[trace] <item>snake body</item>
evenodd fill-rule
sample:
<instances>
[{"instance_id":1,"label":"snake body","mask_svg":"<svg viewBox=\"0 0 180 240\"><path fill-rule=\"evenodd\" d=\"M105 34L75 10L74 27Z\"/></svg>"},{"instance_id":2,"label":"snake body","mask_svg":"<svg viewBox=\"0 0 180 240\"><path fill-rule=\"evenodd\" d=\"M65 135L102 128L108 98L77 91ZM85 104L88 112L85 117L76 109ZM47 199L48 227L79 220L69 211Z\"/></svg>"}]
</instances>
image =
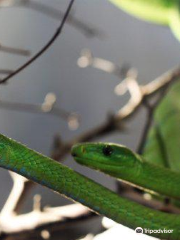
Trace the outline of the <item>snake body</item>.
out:
<instances>
[{"instance_id":1,"label":"snake body","mask_svg":"<svg viewBox=\"0 0 180 240\"><path fill-rule=\"evenodd\" d=\"M175 214L169 214L151 209L129 200L121 197L113 192L90 179L55 161L5 136L0 134L0 167L13 171L33 181L49 188L57 192L74 201L76 201L88 207L93 211L108 217L119 223L134 229L138 227L155 230L151 235L160 238L174 240L180 240L180 216ZM179 138L174 121L179 121L179 116L176 109L180 109L178 102L174 110L170 108L173 113L172 120L168 120L168 125L164 123L168 114L166 107L162 107L161 111L157 112L156 117L157 123L152 130L148 139L155 140L147 144L144 155L147 160L121 145L105 143L86 143L75 145L72 150L72 154L78 162L135 185L144 189L149 190L168 197L180 200L180 172L180 165L178 161L178 147L173 145ZM143 19L157 23L170 26L176 36L180 39L180 33L179 28L180 24L179 17L180 0L110 0L117 6ZM165 160L162 148L164 142L168 147L164 148L169 151ZM166 141L171 138L175 138L172 143ZM170 233L166 232L168 230L174 230ZM150 150L154 148L154 153Z\"/></svg>"},{"instance_id":2,"label":"snake body","mask_svg":"<svg viewBox=\"0 0 180 240\"><path fill-rule=\"evenodd\" d=\"M168 169L172 169L173 171L180 172L179 146L180 140L180 136L178 133L179 129L180 115L180 104L178 100L180 91L180 82L179 80L175 83L174 83L157 107L153 117L153 124L149 132L144 151L143 155L148 162L164 167ZM172 203L180 208L180 200L171 200Z\"/></svg>"},{"instance_id":3,"label":"snake body","mask_svg":"<svg viewBox=\"0 0 180 240\"><path fill-rule=\"evenodd\" d=\"M156 24L160 24L169 26L177 38L180 40L180 17L179 13L180 7L180 1L178 0L108 0L114 4L118 7L135 16L144 20L156 23Z\"/></svg>"},{"instance_id":4,"label":"snake body","mask_svg":"<svg viewBox=\"0 0 180 240\"><path fill-rule=\"evenodd\" d=\"M172 203L179 206L179 198L180 190L179 186L180 174L179 146L180 140L179 130L180 114L180 102L178 102L180 90L180 80L173 84L156 109L154 115L154 121L149 133L143 156L139 156L128 149L126 147L114 144L98 143L89 143L76 145L75 150L75 158L78 163L103 172L118 179L123 180L146 190L158 193L162 196L167 196L171 198L177 198L174 200L172 199ZM172 236L166 236L167 239L171 238ZM177 229L180 229L179 225Z\"/></svg>"},{"instance_id":5,"label":"snake body","mask_svg":"<svg viewBox=\"0 0 180 240\"><path fill-rule=\"evenodd\" d=\"M105 143L84 143L75 146L74 155L77 162L81 164L107 174L121 180L123 180L129 183L144 189L152 191L171 198L180 199L180 175L179 173L163 167L152 164L147 161L142 157L134 153L130 150L123 146L115 144Z\"/></svg>"},{"instance_id":6,"label":"snake body","mask_svg":"<svg viewBox=\"0 0 180 240\"><path fill-rule=\"evenodd\" d=\"M25 177L43 185L73 200L81 203L97 213L107 216L117 222L127 226L133 229L140 226L143 228L152 229L158 229L165 230L171 229L173 230L172 234L161 232L151 234L151 235L165 239L180 240L180 216L173 214L169 214L150 209L139 204L121 197L117 195L113 192L95 182L90 179L85 177L69 168L41 154L36 152L17 142L2 135L0 135L0 167L13 171L20 174ZM72 153L76 158L80 159L79 152L85 145L77 145L73 148ZM124 147L119 146L119 149L122 149L124 155L124 150L127 150L127 163L129 158L135 157L135 160L139 161L139 159L129 150ZM116 144L112 146L118 147ZM107 143L102 145L107 146Z\"/></svg>"},{"instance_id":7,"label":"snake body","mask_svg":"<svg viewBox=\"0 0 180 240\"><path fill-rule=\"evenodd\" d=\"M173 171L180 172L180 160L179 155L180 151L179 147L180 141L180 136L178 133L179 129L180 115L180 104L179 100L180 86L180 82L179 80L173 84L166 94L163 99L157 107L153 117L153 125L148 135L148 136L143 155L147 161L173 170Z\"/></svg>"}]
</instances>

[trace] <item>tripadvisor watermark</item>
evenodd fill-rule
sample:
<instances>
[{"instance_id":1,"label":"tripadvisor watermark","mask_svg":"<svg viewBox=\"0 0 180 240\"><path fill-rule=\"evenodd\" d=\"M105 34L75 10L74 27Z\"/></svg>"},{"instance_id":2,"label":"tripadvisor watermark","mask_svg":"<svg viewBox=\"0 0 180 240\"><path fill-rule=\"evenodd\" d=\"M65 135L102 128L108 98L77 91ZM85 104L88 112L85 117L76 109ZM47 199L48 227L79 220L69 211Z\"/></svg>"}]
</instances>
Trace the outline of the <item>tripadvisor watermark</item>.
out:
<instances>
[{"instance_id":1,"label":"tripadvisor watermark","mask_svg":"<svg viewBox=\"0 0 180 240\"><path fill-rule=\"evenodd\" d=\"M135 230L136 233L139 234L143 234L143 233L147 234L160 233L165 233L170 234L168 233L173 233L173 230L171 229L164 229L166 228L162 229L153 229L155 230L144 228L143 230L141 227L137 227Z\"/></svg>"},{"instance_id":2,"label":"tripadvisor watermark","mask_svg":"<svg viewBox=\"0 0 180 240\"><path fill-rule=\"evenodd\" d=\"M137 227L135 230L136 233L139 234L143 234L143 229L141 227Z\"/></svg>"},{"instance_id":3,"label":"tripadvisor watermark","mask_svg":"<svg viewBox=\"0 0 180 240\"><path fill-rule=\"evenodd\" d=\"M145 227L144 232L145 233L150 233L148 234L157 233L173 233L173 230L171 229L164 229L166 228L162 229L155 229L157 230L147 229Z\"/></svg>"}]
</instances>

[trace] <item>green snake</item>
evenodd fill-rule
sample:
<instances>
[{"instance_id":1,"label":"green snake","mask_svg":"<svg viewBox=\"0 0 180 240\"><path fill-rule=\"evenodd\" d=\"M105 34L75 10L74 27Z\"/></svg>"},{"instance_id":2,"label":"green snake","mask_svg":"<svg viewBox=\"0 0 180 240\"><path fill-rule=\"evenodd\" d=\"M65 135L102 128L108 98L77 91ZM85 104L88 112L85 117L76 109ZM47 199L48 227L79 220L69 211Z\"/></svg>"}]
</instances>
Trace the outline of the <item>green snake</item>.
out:
<instances>
[{"instance_id":1,"label":"green snake","mask_svg":"<svg viewBox=\"0 0 180 240\"><path fill-rule=\"evenodd\" d=\"M85 143L75 145L72 150L72 154L77 162L87 166L98 170L147 190L178 200L180 199L180 175L178 172L178 147L177 143L179 138L178 131L178 124L173 124L179 122L180 110L180 105L177 100L180 92L180 82L176 82L171 88L155 112L155 123L149 136L143 157L138 155L127 148L121 145L105 143ZM138 227L154 230L173 230L173 233L152 233L151 235L159 238L176 240L180 239L180 216L178 215L161 212L151 209L129 200L121 197L113 192L88 178L51 159L36 152L17 142L0 134L0 166L9 170L16 172L61 194L88 207L95 212L108 217L119 223L134 229ZM164 159L164 155L162 149L162 139L170 155ZM155 133L157 129L161 136L161 142Z\"/></svg>"},{"instance_id":2,"label":"green snake","mask_svg":"<svg viewBox=\"0 0 180 240\"><path fill-rule=\"evenodd\" d=\"M90 179L55 161L5 136L0 135L0 167L13 171L22 175L35 182L45 186L59 193L72 200L80 203L86 206L96 213L106 216L121 224L133 229L140 227L153 230L161 230L150 235L160 238L174 240L180 240L180 216L176 214L169 214L151 209L129 200L122 197ZM155 123L150 133L143 157L120 145L107 143L85 143L75 145L72 150L72 154L77 162L92 168L103 172L109 175L127 182L154 193L169 197L177 201L180 200L180 166L178 156L179 151L177 143L179 139L178 130L178 125L173 122L179 122L180 105L177 101L180 84L175 84L170 97L164 100L157 110L155 116ZM180 0L111 0L114 4L143 19L170 26L176 36L180 39L179 22L179 14ZM165 230L174 230L171 234L162 231ZM171 116L170 120L167 121L167 116ZM171 138L174 141L167 141ZM172 103L168 100L172 99Z\"/></svg>"},{"instance_id":3,"label":"green snake","mask_svg":"<svg viewBox=\"0 0 180 240\"><path fill-rule=\"evenodd\" d=\"M179 82L174 83L158 106L154 114L154 122L149 132L144 151L143 155L148 162L170 169L177 172L180 172L179 145L180 140L178 132L179 128L178 124L180 121L180 104L178 100L180 91L180 80ZM180 207L180 201L175 200L171 200L174 205Z\"/></svg>"},{"instance_id":4,"label":"green snake","mask_svg":"<svg viewBox=\"0 0 180 240\"><path fill-rule=\"evenodd\" d=\"M144 157L149 162L157 164L164 167L169 168L175 171L180 172L180 164L179 153L180 151L179 146L180 138L178 132L179 128L178 124L180 121L180 101L178 100L180 96L180 81L176 81L168 91L168 94L165 95L163 99L158 106L154 114L154 123L149 133L144 152Z\"/></svg>"},{"instance_id":5,"label":"green snake","mask_svg":"<svg viewBox=\"0 0 180 240\"><path fill-rule=\"evenodd\" d=\"M180 239L180 216L176 214L169 214L151 209L124 198L111 191L90 179L55 161L41 154L36 152L17 142L0 134L0 167L13 171L22 175L63 195L88 207L93 211L97 213L108 217L119 223L134 229L138 227L154 230L173 230L172 233L155 232L150 235L160 238L176 240ZM178 200L180 199L180 175L177 168L178 164L178 147L177 143L179 138L178 131L178 125L173 122L179 122L180 110L180 105L177 100L180 89L180 82L176 82L172 87L157 109L154 117L156 121L149 135L143 158L122 145L103 143L84 143L75 145L72 149L72 154L77 162L87 166L98 170L149 191ZM172 162L172 166L167 167L167 163L163 165L164 155L158 155L163 152L161 148L162 144L154 133L158 125L158 131L162 135L161 140L164 139L170 153L168 166ZM172 116L167 122L167 116ZM173 140L168 142L169 137ZM173 135L169 136L172 130Z\"/></svg>"},{"instance_id":6,"label":"green snake","mask_svg":"<svg viewBox=\"0 0 180 240\"><path fill-rule=\"evenodd\" d=\"M163 230L173 230L173 233L154 233L150 235L165 239L180 240L180 216L157 211L143 206L139 204L121 197L104 187L88 178L57 162L41 154L36 152L17 142L0 134L0 167L13 171L35 182L45 186L63 195L88 207L97 213L101 214L110 218L117 222L127 226L133 229L140 227L148 229ZM160 190L161 194L170 195L164 186L173 187L173 197L179 198L180 194L178 190L178 186L180 182L180 176L172 171L150 163L146 166L146 161L141 157L121 145L101 143L86 143L75 145L72 150L72 154L78 162L96 168L96 163L98 169L104 171L110 169L109 174L114 176L116 171L119 177L131 182L131 176L128 170L137 177L143 172L140 169L149 166L150 168L146 173L148 181L152 173L151 171L155 169L154 178L158 177L159 181L152 179L155 183L151 185L144 185L145 181L142 181L142 187L146 187L156 191ZM123 177L118 174L120 169L126 170L126 176L123 172ZM127 170L124 169L127 165ZM138 165L138 170L135 169ZM165 183L161 185L162 181ZM158 182L160 184L157 188Z\"/></svg>"},{"instance_id":7,"label":"green snake","mask_svg":"<svg viewBox=\"0 0 180 240\"><path fill-rule=\"evenodd\" d=\"M180 17L179 13L180 7L180 1L178 0L108 0L117 6L118 7L135 16L144 20L145 20L156 23L157 24L165 25L170 27L176 37L180 40Z\"/></svg>"}]
</instances>

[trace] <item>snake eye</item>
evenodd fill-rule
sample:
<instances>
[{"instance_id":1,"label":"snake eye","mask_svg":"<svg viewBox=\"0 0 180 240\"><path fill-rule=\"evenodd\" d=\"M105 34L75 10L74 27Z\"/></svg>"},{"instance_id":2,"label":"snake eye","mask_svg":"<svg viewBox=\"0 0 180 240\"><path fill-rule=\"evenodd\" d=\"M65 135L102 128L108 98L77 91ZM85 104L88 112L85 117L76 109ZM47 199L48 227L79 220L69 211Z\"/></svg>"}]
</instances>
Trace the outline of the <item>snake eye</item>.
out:
<instances>
[{"instance_id":1,"label":"snake eye","mask_svg":"<svg viewBox=\"0 0 180 240\"><path fill-rule=\"evenodd\" d=\"M113 150L111 146L105 146L103 149L103 154L106 156L110 156L112 154Z\"/></svg>"}]
</instances>

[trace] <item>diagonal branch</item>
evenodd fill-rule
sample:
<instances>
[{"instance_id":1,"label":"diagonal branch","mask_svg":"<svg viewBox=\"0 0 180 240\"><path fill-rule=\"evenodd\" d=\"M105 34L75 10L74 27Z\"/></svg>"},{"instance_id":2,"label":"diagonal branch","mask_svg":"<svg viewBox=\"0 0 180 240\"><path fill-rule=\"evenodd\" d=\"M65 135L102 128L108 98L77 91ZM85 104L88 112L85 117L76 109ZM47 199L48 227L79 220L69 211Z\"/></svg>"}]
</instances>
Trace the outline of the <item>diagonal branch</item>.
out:
<instances>
[{"instance_id":1,"label":"diagonal branch","mask_svg":"<svg viewBox=\"0 0 180 240\"><path fill-rule=\"evenodd\" d=\"M67 19L67 23L68 23L72 26L81 31L85 36L90 37L97 37L101 39L104 39L105 35L101 30L94 28L96 27L91 26L83 21L81 21L75 17L71 14L70 13ZM31 0L27 0L24 2L24 6L28 6L27 7L46 15L47 15L55 19L58 19L63 17L63 13L59 10L53 8L42 3L33 1Z\"/></svg>"},{"instance_id":2,"label":"diagonal branch","mask_svg":"<svg viewBox=\"0 0 180 240\"><path fill-rule=\"evenodd\" d=\"M18 74L19 73L31 64L37 59L44 53L45 53L47 49L51 46L61 33L63 28L65 24L72 7L75 0L71 0L66 11L62 20L59 27L58 28L55 33L45 46L36 54L29 60L24 64L12 73L0 81L0 84L5 83L11 78Z\"/></svg>"},{"instance_id":3,"label":"diagonal branch","mask_svg":"<svg viewBox=\"0 0 180 240\"><path fill-rule=\"evenodd\" d=\"M0 108L3 109L14 111L26 112L30 113L34 113L47 114L55 116L62 119L66 121L68 125L71 130L76 130L79 126L80 121L80 117L77 113L71 112L69 112L64 109L54 106L56 102L56 95L52 93L48 93L45 97L44 102L41 104L34 104L22 103L14 102L4 101L0 99Z\"/></svg>"}]
</instances>

